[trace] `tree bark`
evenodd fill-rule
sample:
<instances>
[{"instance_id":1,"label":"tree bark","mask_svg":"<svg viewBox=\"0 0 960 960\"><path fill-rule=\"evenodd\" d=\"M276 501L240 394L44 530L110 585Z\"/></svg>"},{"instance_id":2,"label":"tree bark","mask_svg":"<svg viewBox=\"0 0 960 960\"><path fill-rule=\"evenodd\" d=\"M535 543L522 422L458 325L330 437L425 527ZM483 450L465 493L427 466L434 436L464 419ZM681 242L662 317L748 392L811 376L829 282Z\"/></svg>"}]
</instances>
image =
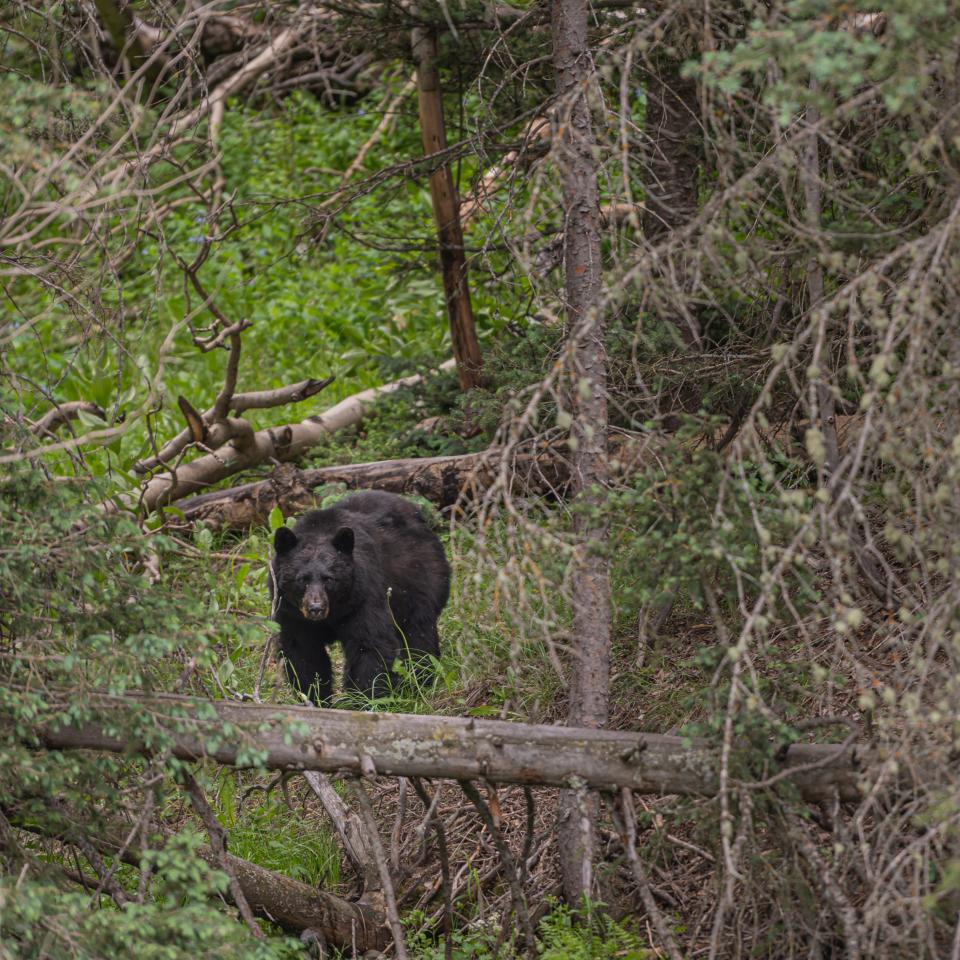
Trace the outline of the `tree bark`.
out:
<instances>
[{"instance_id":1,"label":"tree bark","mask_svg":"<svg viewBox=\"0 0 960 960\"><path fill-rule=\"evenodd\" d=\"M482 361L470 296L458 198L449 165L444 163L430 175L430 187L434 216L437 228L442 272L453 350L461 386L465 391L481 385ZM444 152L447 148L437 58L437 35L430 27L418 27L413 30L412 43L417 69L419 111L424 155L430 156Z\"/></svg>"},{"instance_id":2,"label":"tree bark","mask_svg":"<svg viewBox=\"0 0 960 960\"><path fill-rule=\"evenodd\" d=\"M149 722L152 744L159 743L162 730L172 739L171 755L190 761L208 758L224 765L249 768L260 760L268 770L314 770L339 774L429 777L563 787L577 781L592 789L615 790L625 788L644 794L714 795L718 787L720 747L705 741L675 736L438 716L356 712L305 707L213 701L174 695L127 695L90 694L86 699L96 719L77 727L44 728L39 733L39 743L47 749L88 749L149 755L152 749L130 737L117 736L117 731L141 721ZM850 743L845 745L793 745L779 751L754 773L758 779L787 779L802 798L812 803L833 799L853 801L862 798L861 781L869 781L868 768L884 759L875 749ZM218 733L227 722L233 730L228 738Z\"/></svg>"},{"instance_id":3,"label":"tree bark","mask_svg":"<svg viewBox=\"0 0 960 960\"><path fill-rule=\"evenodd\" d=\"M681 77L679 60L660 58L648 73L645 124L645 141L648 145L645 176L645 202L642 226L645 237L654 243L673 230L689 222L696 215L698 196L698 172L702 159L702 134L699 119L696 84L693 79Z\"/></svg>"},{"instance_id":4,"label":"tree bark","mask_svg":"<svg viewBox=\"0 0 960 960\"><path fill-rule=\"evenodd\" d=\"M589 99L597 84L588 39L588 0L552 0L553 61L559 102L555 151L563 186L565 217L564 243L566 314L574 410L571 488L575 496L574 528L579 544L570 581L573 598L573 635L577 637L578 662L570 674L568 723L578 727L603 727L608 717L611 621L608 564L600 549L608 537L605 511L608 470L605 330L600 307L602 276L596 142ZM577 905L592 892L592 864L598 806L596 798L571 790L562 792L559 811L560 854L564 893L569 904Z\"/></svg>"}]
</instances>

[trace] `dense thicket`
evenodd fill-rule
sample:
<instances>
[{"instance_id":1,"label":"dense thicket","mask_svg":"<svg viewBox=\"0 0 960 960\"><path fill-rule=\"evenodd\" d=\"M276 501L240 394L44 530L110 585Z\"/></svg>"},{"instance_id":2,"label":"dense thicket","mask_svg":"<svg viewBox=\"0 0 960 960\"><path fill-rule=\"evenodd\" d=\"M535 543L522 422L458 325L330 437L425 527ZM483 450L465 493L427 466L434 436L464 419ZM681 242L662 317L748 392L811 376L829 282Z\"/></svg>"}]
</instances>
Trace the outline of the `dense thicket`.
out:
<instances>
[{"instance_id":1,"label":"dense thicket","mask_svg":"<svg viewBox=\"0 0 960 960\"><path fill-rule=\"evenodd\" d=\"M960 269L960 12L951 0L737 2L462 4L211 2L11 3L2 10L0 214L0 956L94 956L130 949L156 957L297 954L223 851L326 891L319 941L350 951L341 920L360 908L379 925L366 943L406 956L587 956L954 957L960 947L958 404ZM109 717L94 694L177 693L209 700L293 700L268 664L268 537L287 507L338 496L341 474L296 469L471 452L452 472L399 481L397 464L358 471L436 500L456 572L436 684L425 690L414 675L376 705L343 695L336 705L676 733L706 740L710 796L597 796L574 778L558 791L384 778L359 754L365 786L270 779L255 725L224 724L215 710L182 721L222 759L221 742L242 743L242 770L176 756L174 733L142 696ZM791 742L835 743L845 764L863 755L861 798L806 799L778 765ZM175 499L207 485L255 480L270 488L239 520L178 511ZM57 751L43 731L122 716L106 733L132 745L128 754ZM463 303L475 318L481 359L463 377ZM431 373L455 352L462 374ZM335 404L403 377L400 387ZM440 88L414 81L432 69Z\"/></svg>"}]
</instances>

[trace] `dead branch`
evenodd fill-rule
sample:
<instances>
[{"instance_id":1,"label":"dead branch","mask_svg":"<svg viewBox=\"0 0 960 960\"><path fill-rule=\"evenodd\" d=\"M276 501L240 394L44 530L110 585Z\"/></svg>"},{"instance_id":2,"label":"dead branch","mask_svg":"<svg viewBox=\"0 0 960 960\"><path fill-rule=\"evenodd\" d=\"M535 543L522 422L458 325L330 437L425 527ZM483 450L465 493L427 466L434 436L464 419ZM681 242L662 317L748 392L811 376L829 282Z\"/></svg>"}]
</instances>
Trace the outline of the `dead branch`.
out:
<instances>
[{"instance_id":1,"label":"dead branch","mask_svg":"<svg viewBox=\"0 0 960 960\"><path fill-rule=\"evenodd\" d=\"M462 497L471 498L492 483L500 462L499 450L473 454L393 460L319 468L301 471L287 469L266 480L194 497L180 505L189 522L201 521L213 527L245 528L266 521L272 509L279 506L285 515L293 515L316 505L315 492L326 485L342 483L351 489L376 489L422 496L442 508L452 507ZM564 489L567 481L567 466L561 452L545 451L539 454L523 454L513 458L514 488L530 495L547 495Z\"/></svg>"},{"instance_id":2,"label":"dead branch","mask_svg":"<svg viewBox=\"0 0 960 960\"><path fill-rule=\"evenodd\" d=\"M152 477L142 492L140 503L147 512L208 487L239 471L271 460L280 462L293 460L328 435L359 421L379 397L423 381L423 375L417 374L363 391L345 399L322 414L310 417L299 423L261 430L244 438L242 443L233 440L211 453L175 470ZM454 361L446 361L439 369L451 369Z\"/></svg>"},{"instance_id":3,"label":"dead branch","mask_svg":"<svg viewBox=\"0 0 960 960\"><path fill-rule=\"evenodd\" d=\"M393 937L395 954L399 960L409 960L402 926L397 907L396 896L384 848L379 833L371 802L362 781L358 779L351 782L352 789L358 800L366 828L368 845L373 854L379 875L383 898L389 924Z\"/></svg>"},{"instance_id":4,"label":"dead branch","mask_svg":"<svg viewBox=\"0 0 960 960\"><path fill-rule=\"evenodd\" d=\"M227 874L231 896L249 930L256 939L265 940L265 935L257 924L235 870L227 857L226 833L216 816L195 778L187 771L183 771L181 775L185 787L195 810L203 822L209 837L212 851L218 867Z\"/></svg>"},{"instance_id":5,"label":"dead branch","mask_svg":"<svg viewBox=\"0 0 960 960\"><path fill-rule=\"evenodd\" d=\"M644 907L655 928L663 946L672 960L681 960L681 954L662 914L655 901L646 870L636 850L636 824L632 793L627 789L622 789L619 796L619 809L613 805L614 819L617 827L640 893Z\"/></svg>"},{"instance_id":6,"label":"dead branch","mask_svg":"<svg viewBox=\"0 0 960 960\"><path fill-rule=\"evenodd\" d=\"M107 419L106 414L98 404L88 401L70 401L56 406L31 425L31 431L36 435L42 437L53 437L56 430L70 421L78 418L81 413L89 413L103 420Z\"/></svg>"},{"instance_id":7,"label":"dead branch","mask_svg":"<svg viewBox=\"0 0 960 960\"><path fill-rule=\"evenodd\" d=\"M411 782L426 811L426 819L436 835L438 856L441 869L441 885L443 897L443 916L442 925L444 938L445 960L452 960L453 942L452 938L453 928L453 892L450 871L449 855L444 827L440 818L433 816L434 806L440 795L440 790L432 800L427 790L419 778L412 778Z\"/></svg>"},{"instance_id":8,"label":"dead branch","mask_svg":"<svg viewBox=\"0 0 960 960\"><path fill-rule=\"evenodd\" d=\"M521 875L502 833L489 806L485 803L474 785L468 781L461 781L460 786L464 793L477 810L495 845L508 880L511 896L512 908L515 913L522 932L527 953L533 958L536 954L536 942L521 882Z\"/></svg>"},{"instance_id":9,"label":"dead branch","mask_svg":"<svg viewBox=\"0 0 960 960\"><path fill-rule=\"evenodd\" d=\"M137 472L143 474L174 461L191 442L202 442L212 449L216 449L232 437L224 430L225 419L217 419L215 407L211 407L199 415L204 428L201 432L201 440L197 440L193 431L189 427L165 444L155 456L139 462L133 467ZM266 409L300 402L320 392L336 380L332 375L321 380L309 379L277 389L234 394L226 406L236 415L250 409Z\"/></svg>"},{"instance_id":10,"label":"dead branch","mask_svg":"<svg viewBox=\"0 0 960 960\"><path fill-rule=\"evenodd\" d=\"M559 497L565 495L571 471L565 446L543 446L535 452L514 452L506 465L501 450L495 447L480 453L391 460L317 468L301 471L285 468L265 480L191 497L179 506L189 522L201 521L215 528L227 527L242 529L265 522L276 506L288 517L316 506L315 491L329 484L344 484L350 489L376 489L421 496L443 509L480 497L499 479L505 465L512 490L527 496ZM610 437L611 456L617 460L621 474L627 476L654 463L667 443L674 442L667 433L652 433L639 438ZM845 445L853 442L858 433L860 418L840 417L837 422ZM790 426L772 433L765 442L786 447L793 442L796 427ZM710 437L683 442L692 448L710 444Z\"/></svg>"},{"instance_id":11,"label":"dead branch","mask_svg":"<svg viewBox=\"0 0 960 960\"><path fill-rule=\"evenodd\" d=\"M343 849L361 883L361 893L366 894L377 891L381 888L381 881L374 854L370 847L364 827L360 818L341 798L326 775L317 771L304 771L304 777L313 793L317 797L334 827Z\"/></svg>"},{"instance_id":12,"label":"dead branch","mask_svg":"<svg viewBox=\"0 0 960 960\"><path fill-rule=\"evenodd\" d=\"M386 776L418 776L564 787L576 780L591 789L629 789L636 793L712 796L718 791L720 768L720 746L705 741L658 734L526 724L471 718L360 712L195 699L176 695L133 695L123 698L99 694L90 696L90 707L101 717L78 728L43 729L40 742L49 749L95 749L116 752L151 752L143 745L118 737L112 732L132 722L138 713L149 712L152 726L169 734L173 756L191 761L207 757L225 765L245 767L253 745L268 769L365 775L371 768ZM763 765L762 775L797 768L786 780L806 801L819 802L838 795L844 801L858 800L875 767L887 760L881 749L866 745L792 744L772 755ZM203 731L227 723L247 734L213 742ZM305 734L290 738L290 724L296 724ZM813 765L829 757L833 761L823 766Z\"/></svg>"},{"instance_id":13,"label":"dead branch","mask_svg":"<svg viewBox=\"0 0 960 960\"><path fill-rule=\"evenodd\" d=\"M409 79L400 92L395 95L383 109L383 115L375 130L361 148L342 176L342 184L347 183L357 171L361 169L368 153L382 137L397 117L395 112L399 106L413 91L416 87L416 79Z\"/></svg>"}]
</instances>

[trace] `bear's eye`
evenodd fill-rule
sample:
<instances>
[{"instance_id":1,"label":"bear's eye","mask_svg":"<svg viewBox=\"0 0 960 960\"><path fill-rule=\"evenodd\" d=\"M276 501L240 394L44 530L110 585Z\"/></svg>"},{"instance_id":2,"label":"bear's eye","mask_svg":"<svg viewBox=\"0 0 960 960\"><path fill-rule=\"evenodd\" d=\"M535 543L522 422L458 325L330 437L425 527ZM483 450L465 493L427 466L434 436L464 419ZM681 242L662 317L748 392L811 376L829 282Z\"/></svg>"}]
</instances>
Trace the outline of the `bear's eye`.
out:
<instances>
[{"instance_id":1,"label":"bear's eye","mask_svg":"<svg viewBox=\"0 0 960 960\"><path fill-rule=\"evenodd\" d=\"M329 575L321 575L320 580L325 584L332 582L333 577Z\"/></svg>"}]
</instances>

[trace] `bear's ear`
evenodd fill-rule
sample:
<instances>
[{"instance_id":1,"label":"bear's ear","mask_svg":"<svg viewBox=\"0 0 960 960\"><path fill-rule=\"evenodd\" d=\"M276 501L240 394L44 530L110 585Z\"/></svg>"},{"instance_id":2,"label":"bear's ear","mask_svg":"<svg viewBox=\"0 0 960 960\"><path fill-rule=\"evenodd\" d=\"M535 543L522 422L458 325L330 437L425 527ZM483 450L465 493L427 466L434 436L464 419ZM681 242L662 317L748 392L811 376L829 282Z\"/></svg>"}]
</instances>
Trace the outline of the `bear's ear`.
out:
<instances>
[{"instance_id":1,"label":"bear's ear","mask_svg":"<svg viewBox=\"0 0 960 960\"><path fill-rule=\"evenodd\" d=\"M274 547L277 554L279 555L287 552L295 546L298 541L296 536L292 530L284 526L282 526L276 529L274 540Z\"/></svg>"},{"instance_id":2,"label":"bear's ear","mask_svg":"<svg viewBox=\"0 0 960 960\"><path fill-rule=\"evenodd\" d=\"M341 527L335 534L332 541L333 547L338 551L345 554L352 553L354 546L354 531L348 527Z\"/></svg>"}]
</instances>

